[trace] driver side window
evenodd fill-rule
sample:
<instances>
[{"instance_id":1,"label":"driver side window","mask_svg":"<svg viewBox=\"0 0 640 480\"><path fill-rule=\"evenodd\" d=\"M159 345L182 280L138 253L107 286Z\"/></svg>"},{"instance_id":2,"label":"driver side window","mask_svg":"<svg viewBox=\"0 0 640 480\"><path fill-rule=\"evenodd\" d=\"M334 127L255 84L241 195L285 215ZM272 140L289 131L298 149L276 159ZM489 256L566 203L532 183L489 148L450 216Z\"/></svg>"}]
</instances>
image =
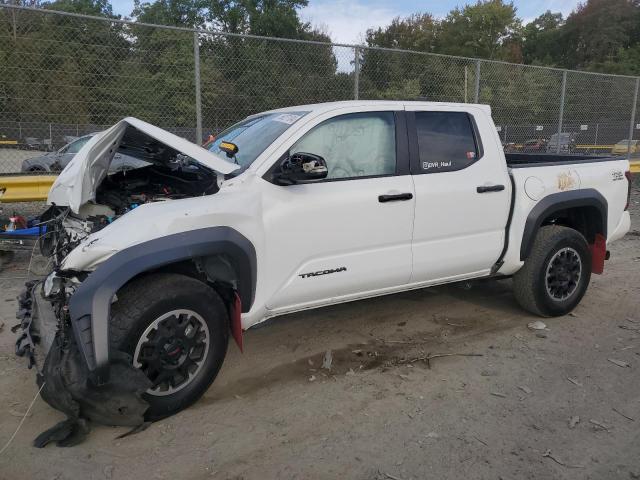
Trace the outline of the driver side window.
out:
<instances>
[{"instance_id":1,"label":"driver side window","mask_svg":"<svg viewBox=\"0 0 640 480\"><path fill-rule=\"evenodd\" d=\"M325 121L318 125L308 132L290 148L290 155L297 153L309 153L321 156L325 159L328 170L327 179L339 179L387 175L393 175L396 170L395 124L393 112L366 112L342 115Z\"/></svg>"}]
</instances>

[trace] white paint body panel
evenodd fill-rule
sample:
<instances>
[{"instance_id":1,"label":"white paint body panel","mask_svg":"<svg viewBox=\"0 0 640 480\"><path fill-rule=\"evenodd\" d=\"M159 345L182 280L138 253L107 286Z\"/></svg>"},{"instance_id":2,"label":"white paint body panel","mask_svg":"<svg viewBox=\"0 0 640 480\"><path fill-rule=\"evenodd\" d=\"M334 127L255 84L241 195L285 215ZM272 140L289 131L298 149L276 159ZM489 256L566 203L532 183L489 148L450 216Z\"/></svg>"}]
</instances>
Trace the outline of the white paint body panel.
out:
<instances>
[{"instance_id":1,"label":"white paint body panel","mask_svg":"<svg viewBox=\"0 0 640 480\"><path fill-rule=\"evenodd\" d=\"M473 115L483 142L484 155L469 167L456 171L417 175L413 176L416 192L416 207L412 248L414 261L412 282L437 281L460 275L467 275L474 272L478 275L487 274L498 259L502 250L511 197L511 185L501 146L495 144L493 136L494 128L487 108L477 106L466 106L464 110ZM407 111L460 111L460 107L444 105L426 108L420 105L408 105ZM506 188L499 192L477 193L477 186L502 185Z\"/></svg>"},{"instance_id":2,"label":"white paint body panel","mask_svg":"<svg viewBox=\"0 0 640 480\"><path fill-rule=\"evenodd\" d=\"M117 251L165 235L214 226L231 226L253 243L257 256L257 281L254 305L242 318L243 329L283 313L488 275L503 250L512 192L510 174L516 187L508 247L499 274L513 274L521 267L520 248L527 216L539 200L560 190L558 177L568 172L576 181L570 188L594 188L608 200L609 242L621 237L629 228L629 214L623 211L627 194L627 181L611 182L612 171L628 171L629 163L625 160L607 162L508 169L488 106L464 104L356 101L293 107L279 111L310 111L281 135L240 175L224 182L216 195L142 205L86 239L64 261L62 269L91 270ZM306 132L326 119L345 113L402 109L464 111L474 116L483 142L484 156L473 165L461 171L412 176L406 175L283 186L274 185L261 177ZM114 126L87 146L82 156L62 174L54 198L66 198L73 209L92 198L90 192L108 165L100 160L105 147L99 139L115 139L118 134ZM377 195L412 192L413 200L380 204ZM505 184L503 192L477 194L477 185ZM536 177L537 202L526 194L524 186L528 177ZM223 173L231 171L233 166L215 156L211 168ZM342 267L346 270L331 274L302 278L301 274ZM204 163L192 148L182 146L178 149Z\"/></svg>"}]
</instances>

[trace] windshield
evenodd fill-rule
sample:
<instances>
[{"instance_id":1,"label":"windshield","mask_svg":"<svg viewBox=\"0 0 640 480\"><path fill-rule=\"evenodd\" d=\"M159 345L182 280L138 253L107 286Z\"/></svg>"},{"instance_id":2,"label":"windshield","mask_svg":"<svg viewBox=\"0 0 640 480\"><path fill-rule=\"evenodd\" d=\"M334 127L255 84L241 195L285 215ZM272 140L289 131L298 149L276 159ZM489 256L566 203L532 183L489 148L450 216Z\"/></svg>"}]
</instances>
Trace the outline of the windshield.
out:
<instances>
[{"instance_id":1,"label":"windshield","mask_svg":"<svg viewBox=\"0 0 640 480\"><path fill-rule=\"evenodd\" d=\"M271 143L308 112L288 112L284 113L277 113L263 114L246 119L234 125L220 133L213 142L208 145L207 149L213 153L220 154L219 146L224 141L234 143L238 148L238 152L233 160L244 169L251 165L255 160Z\"/></svg>"}]
</instances>

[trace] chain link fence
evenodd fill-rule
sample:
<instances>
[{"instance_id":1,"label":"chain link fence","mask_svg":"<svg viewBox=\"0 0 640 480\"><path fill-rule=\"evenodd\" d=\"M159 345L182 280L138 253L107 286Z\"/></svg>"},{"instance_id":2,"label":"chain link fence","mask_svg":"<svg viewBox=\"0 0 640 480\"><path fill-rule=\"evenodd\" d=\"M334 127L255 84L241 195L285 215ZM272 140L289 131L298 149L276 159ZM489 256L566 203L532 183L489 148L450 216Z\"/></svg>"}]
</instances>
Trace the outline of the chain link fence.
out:
<instances>
[{"instance_id":1,"label":"chain link fence","mask_svg":"<svg viewBox=\"0 0 640 480\"><path fill-rule=\"evenodd\" d=\"M126 116L136 116L198 143L250 114L269 109L300 104L353 99L391 99L489 103L505 150L513 151L556 151L601 154L615 152L631 156L640 155L640 146L624 140L639 138L640 120L636 120L639 78L571 71L407 51L239 35L146 24L0 4L0 173L16 173L26 169L38 172L57 169L76 138L102 130Z\"/></svg>"}]
</instances>

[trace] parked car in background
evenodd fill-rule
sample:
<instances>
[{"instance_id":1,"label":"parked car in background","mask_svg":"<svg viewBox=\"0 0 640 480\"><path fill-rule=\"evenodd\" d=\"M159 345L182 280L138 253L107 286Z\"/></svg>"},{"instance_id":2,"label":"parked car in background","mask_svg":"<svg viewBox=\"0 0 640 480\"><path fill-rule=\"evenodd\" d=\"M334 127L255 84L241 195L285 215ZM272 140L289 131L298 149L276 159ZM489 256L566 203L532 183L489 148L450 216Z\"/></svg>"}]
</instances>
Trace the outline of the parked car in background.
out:
<instances>
[{"instance_id":1,"label":"parked car in background","mask_svg":"<svg viewBox=\"0 0 640 480\"><path fill-rule=\"evenodd\" d=\"M545 152L547 149L548 140L541 138L536 139L532 139L525 141L522 147L522 152Z\"/></svg>"},{"instance_id":2,"label":"parked car in background","mask_svg":"<svg viewBox=\"0 0 640 480\"><path fill-rule=\"evenodd\" d=\"M516 152L519 150L514 142L508 142L506 143L502 143L503 150L505 153L509 153Z\"/></svg>"},{"instance_id":3,"label":"parked car in background","mask_svg":"<svg viewBox=\"0 0 640 480\"><path fill-rule=\"evenodd\" d=\"M638 140L631 140L630 143L628 139L623 139L615 144L612 149L611 153L615 155L626 155L627 153L634 154L640 153L640 148Z\"/></svg>"},{"instance_id":4,"label":"parked car in background","mask_svg":"<svg viewBox=\"0 0 640 480\"><path fill-rule=\"evenodd\" d=\"M49 152L37 157L29 158L24 160L21 167L21 171L26 172L55 172L60 171L65 168L78 151L96 134L94 133L75 139L58 150L53 152ZM110 173L126 170L138 168L148 165L148 163L137 158L117 152L109 169Z\"/></svg>"},{"instance_id":5,"label":"parked car in background","mask_svg":"<svg viewBox=\"0 0 640 480\"><path fill-rule=\"evenodd\" d=\"M576 146L576 133L569 132L565 132L560 134L560 140L558 141L558 133L551 135L546 147L546 151L552 153L571 153L575 150ZM560 148L558 149L558 142Z\"/></svg>"}]
</instances>

